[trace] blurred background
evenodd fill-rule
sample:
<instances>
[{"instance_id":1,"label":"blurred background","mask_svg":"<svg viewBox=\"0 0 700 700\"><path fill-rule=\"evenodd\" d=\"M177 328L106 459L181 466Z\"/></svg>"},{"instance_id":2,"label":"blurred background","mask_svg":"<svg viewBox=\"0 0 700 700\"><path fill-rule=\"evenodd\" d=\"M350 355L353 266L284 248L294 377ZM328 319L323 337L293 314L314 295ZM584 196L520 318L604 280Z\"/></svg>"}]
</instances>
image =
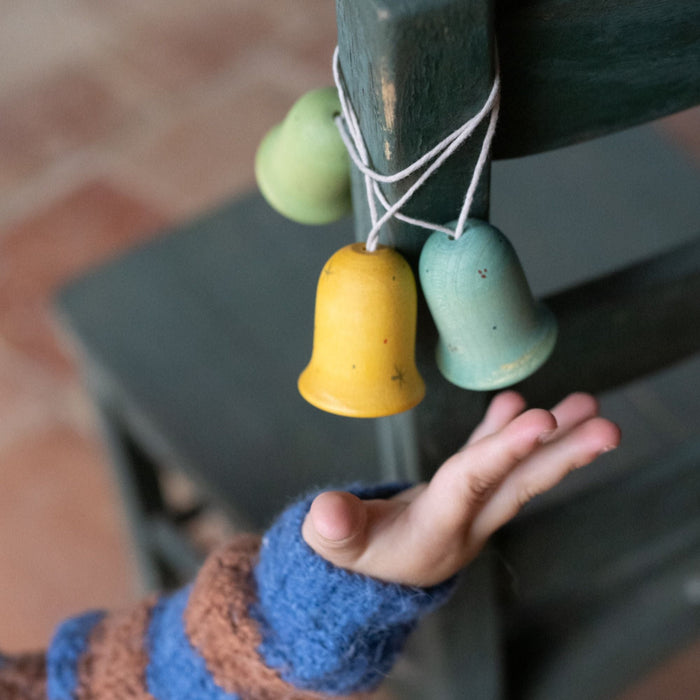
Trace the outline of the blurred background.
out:
<instances>
[{"instance_id":1,"label":"blurred background","mask_svg":"<svg viewBox=\"0 0 700 700\"><path fill-rule=\"evenodd\" d=\"M188 219L226 199L253 188L253 158L260 138L305 90L331 83L330 59L335 42L335 10L331 0L203 0L120 0L0 0L0 391L0 648L10 652L45 646L58 620L89 607L125 605L142 594L131 557L125 528L89 402L66 343L51 316L50 301L61 283L153 235L159 229ZM625 699L698 697L699 646L686 652L626 694ZM695 109L661 121L654 128L700 167L700 111Z\"/></svg>"}]
</instances>

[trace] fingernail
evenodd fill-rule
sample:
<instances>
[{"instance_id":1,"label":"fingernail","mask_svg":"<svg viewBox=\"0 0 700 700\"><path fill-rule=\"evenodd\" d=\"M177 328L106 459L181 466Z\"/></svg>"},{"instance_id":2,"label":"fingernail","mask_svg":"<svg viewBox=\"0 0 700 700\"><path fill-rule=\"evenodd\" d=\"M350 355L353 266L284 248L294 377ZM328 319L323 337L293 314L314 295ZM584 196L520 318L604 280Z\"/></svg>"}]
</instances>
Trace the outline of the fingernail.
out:
<instances>
[{"instance_id":1,"label":"fingernail","mask_svg":"<svg viewBox=\"0 0 700 700\"><path fill-rule=\"evenodd\" d=\"M601 455L614 450L619 446L615 445L609 445L604 447L600 450L598 454Z\"/></svg>"},{"instance_id":2,"label":"fingernail","mask_svg":"<svg viewBox=\"0 0 700 700\"><path fill-rule=\"evenodd\" d=\"M551 437L555 431L555 429L551 429L553 430L549 430L545 431L539 435L537 439L539 443L544 443L548 441Z\"/></svg>"}]
</instances>

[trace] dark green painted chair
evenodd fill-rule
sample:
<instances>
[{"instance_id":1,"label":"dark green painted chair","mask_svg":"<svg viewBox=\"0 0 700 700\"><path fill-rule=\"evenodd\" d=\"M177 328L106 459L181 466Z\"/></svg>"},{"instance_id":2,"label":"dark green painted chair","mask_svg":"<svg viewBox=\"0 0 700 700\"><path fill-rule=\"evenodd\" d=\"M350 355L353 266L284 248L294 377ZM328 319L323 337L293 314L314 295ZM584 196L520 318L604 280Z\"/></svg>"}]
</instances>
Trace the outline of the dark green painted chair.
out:
<instances>
[{"instance_id":1,"label":"dark green painted chair","mask_svg":"<svg viewBox=\"0 0 700 700\"><path fill-rule=\"evenodd\" d=\"M539 153L609 134L700 103L700 5L694 1L606 0L337 0L340 60L348 93L355 107L374 168L383 173L400 171L481 108L491 88L497 54L502 78L501 114L492 158L505 159ZM700 451L686 446L677 456L615 484L594 487L572 501L516 522L494 539L496 554L486 555L472 573L460 600L438 620L435 637L444 641L439 676L452 678L445 687L437 679L416 697L465 698L519 697L561 699L610 697L662 655L700 634L699 613L677 592L700 566L700 483L697 475ZM691 355L700 347L700 242L550 297L549 303L559 318L560 338L552 359L521 388L534 405L548 405L572 389L604 392ZM425 477L455 448L466 415L478 413L484 399L450 386L433 370L434 329L427 313L420 316L418 358L429 389L409 428L405 418L384 420L385 445L412 443L417 446L416 463ZM415 217L444 223L456 219L481 143L486 125L417 193L405 211ZM398 247L414 262L428 232L394 220L388 224ZM354 182L357 237L364 238L370 224L360 176ZM489 217L489 177L483 180L471 215ZM501 562L517 571L517 595L502 592L509 577ZM679 548L667 543L682 530ZM620 561L635 563L622 575ZM667 502L679 505L671 518ZM632 248L635 234L623 232ZM596 254L579 245L582 256ZM406 189L394 186L394 199Z\"/></svg>"}]
</instances>

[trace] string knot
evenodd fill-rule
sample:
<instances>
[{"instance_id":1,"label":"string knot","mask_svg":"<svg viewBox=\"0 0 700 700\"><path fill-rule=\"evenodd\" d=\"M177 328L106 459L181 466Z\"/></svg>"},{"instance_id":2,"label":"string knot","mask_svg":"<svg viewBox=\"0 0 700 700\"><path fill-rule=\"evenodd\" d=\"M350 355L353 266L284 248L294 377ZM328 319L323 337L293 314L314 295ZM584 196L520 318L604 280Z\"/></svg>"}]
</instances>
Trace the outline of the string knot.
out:
<instances>
[{"instance_id":1,"label":"string knot","mask_svg":"<svg viewBox=\"0 0 700 700\"><path fill-rule=\"evenodd\" d=\"M356 114L344 90L340 75L339 50L336 46L333 58L333 73L343 113L337 116L335 121L343 141L354 164L364 176L365 185L372 226L367 236L366 247L370 253L376 250L381 229L392 217L410 224L431 230L441 231L458 240L464 231L478 183L487 160L497 123L500 105L500 72L497 59L494 81L489 95L480 111L442 140L426 153L403 170L389 175L381 174L371 168L369 156L359 125ZM441 224L418 219L401 214L401 210L415 193L470 136L490 113L489 123L464 201L454 230ZM426 169L394 204L389 204L379 184L391 184L405 179L422 168ZM384 209L384 214L379 215L377 203Z\"/></svg>"}]
</instances>

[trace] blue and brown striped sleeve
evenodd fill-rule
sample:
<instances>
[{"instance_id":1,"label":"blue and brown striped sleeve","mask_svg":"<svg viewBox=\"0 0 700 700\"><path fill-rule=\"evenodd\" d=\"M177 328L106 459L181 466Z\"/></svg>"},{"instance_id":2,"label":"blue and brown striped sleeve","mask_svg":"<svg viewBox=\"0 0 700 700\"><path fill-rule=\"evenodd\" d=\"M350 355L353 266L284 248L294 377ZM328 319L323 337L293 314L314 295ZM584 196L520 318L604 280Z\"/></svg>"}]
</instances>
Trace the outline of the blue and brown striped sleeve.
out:
<instances>
[{"instance_id":1,"label":"blue and brown striped sleeve","mask_svg":"<svg viewBox=\"0 0 700 700\"><path fill-rule=\"evenodd\" d=\"M45 691L48 700L298 700L344 696L376 687L390 668L419 617L445 600L452 589L452 582L427 590L385 583L333 567L304 544L300 527L312 499L307 499L289 508L262 539L243 535L210 556L192 584L172 594L146 600L127 610L110 613L92 612L64 622L56 631L45 658L33 657L32 678L21 689L23 675L17 658L0 662L0 684L14 682L19 689L11 700L39 700ZM372 498L385 492L372 490L357 494Z\"/></svg>"}]
</instances>

